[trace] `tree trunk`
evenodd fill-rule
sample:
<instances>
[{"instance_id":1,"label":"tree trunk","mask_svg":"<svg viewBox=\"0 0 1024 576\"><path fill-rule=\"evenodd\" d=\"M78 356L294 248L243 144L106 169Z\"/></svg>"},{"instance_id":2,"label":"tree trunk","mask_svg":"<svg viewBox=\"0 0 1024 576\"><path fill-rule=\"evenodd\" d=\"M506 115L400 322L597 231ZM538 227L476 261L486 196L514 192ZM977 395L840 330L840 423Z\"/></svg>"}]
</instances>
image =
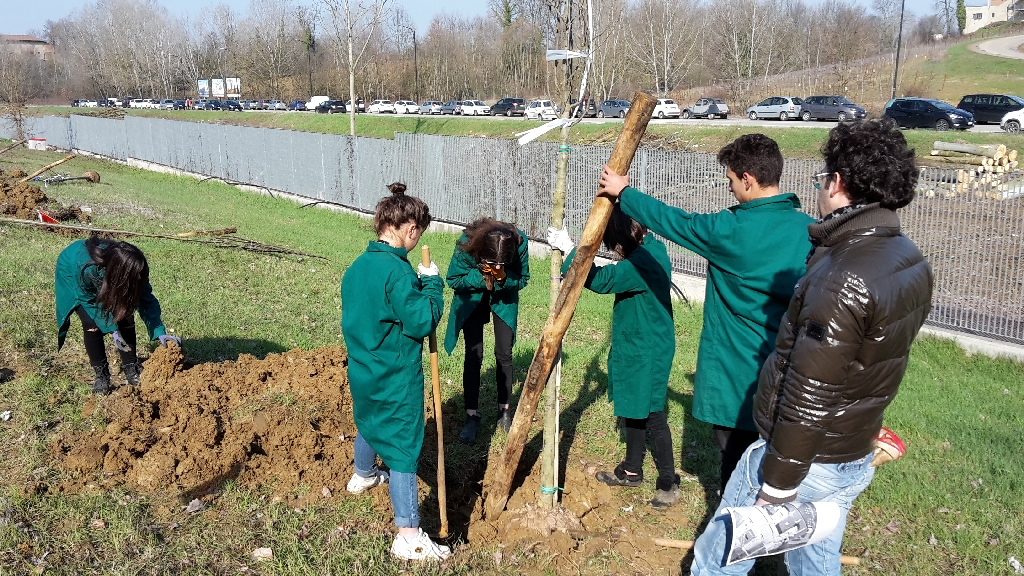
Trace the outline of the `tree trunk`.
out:
<instances>
[{"instance_id":1,"label":"tree trunk","mask_svg":"<svg viewBox=\"0 0 1024 576\"><path fill-rule=\"evenodd\" d=\"M541 393L557 359L562 339L569 326L588 273L601 241L613 208L613 202L606 196L598 195L595 199L572 264L566 274L554 308L549 315L538 347L524 383L519 404L502 455L488 465L494 472L488 474L489 482L484 491L484 507L487 518L492 520L500 516L507 502L512 481L522 454ZM639 91L635 96L607 165L620 174L627 172L657 103L655 97Z\"/></svg>"},{"instance_id":2,"label":"tree trunk","mask_svg":"<svg viewBox=\"0 0 1024 576\"><path fill-rule=\"evenodd\" d=\"M991 158L996 158L1005 154L1005 145L1001 148L990 148L979 145L971 144L953 143L938 141L933 142L933 149L941 151L946 151L959 152L979 156L983 156Z\"/></svg>"}]
</instances>

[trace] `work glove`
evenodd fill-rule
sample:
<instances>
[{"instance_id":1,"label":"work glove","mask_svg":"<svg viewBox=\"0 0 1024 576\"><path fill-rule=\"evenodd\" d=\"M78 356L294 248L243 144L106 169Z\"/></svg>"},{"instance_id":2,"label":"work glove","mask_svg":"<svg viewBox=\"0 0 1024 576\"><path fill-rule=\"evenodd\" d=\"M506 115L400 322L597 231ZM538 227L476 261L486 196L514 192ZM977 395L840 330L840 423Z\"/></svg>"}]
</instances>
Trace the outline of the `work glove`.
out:
<instances>
[{"instance_id":1,"label":"work glove","mask_svg":"<svg viewBox=\"0 0 1024 576\"><path fill-rule=\"evenodd\" d=\"M566 229L562 228L549 227L547 230L547 240L549 245L565 254L567 254L572 251L575 246Z\"/></svg>"},{"instance_id":2,"label":"work glove","mask_svg":"<svg viewBox=\"0 0 1024 576\"><path fill-rule=\"evenodd\" d=\"M439 271L437 265L431 260L429 267L425 267L422 263L418 265L418 271L421 276L439 276Z\"/></svg>"},{"instance_id":3,"label":"work glove","mask_svg":"<svg viewBox=\"0 0 1024 576\"><path fill-rule=\"evenodd\" d=\"M114 331L112 336L115 346L119 351L126 352L130 352L133 350L131 348L118 331Z\"/></svg>"},{"instance_id":4,"label":"work glove","mask_svg":"<svg viewBox=\"0 0 1024 576\"><path fill-rule=\"evenodd\" d=\"M170 335L162 335L158 337L158 339L161 346L167 346L169 342L173 341L177 345L180 347L181 343L181 338L176 336Z\"/></svg>"},{"instance_id":5,"label":"work glove","mask_svg":"<svg viewBox=\"0 0 1024 576\"><path fill-rule=\"evenodd\" d=\"M505 271L504 267L496 268L487 263L480 264L481 273L485 275L489 275L496 281L500 282L504 281L507 275Z\"/></svg>"}]
</instances>

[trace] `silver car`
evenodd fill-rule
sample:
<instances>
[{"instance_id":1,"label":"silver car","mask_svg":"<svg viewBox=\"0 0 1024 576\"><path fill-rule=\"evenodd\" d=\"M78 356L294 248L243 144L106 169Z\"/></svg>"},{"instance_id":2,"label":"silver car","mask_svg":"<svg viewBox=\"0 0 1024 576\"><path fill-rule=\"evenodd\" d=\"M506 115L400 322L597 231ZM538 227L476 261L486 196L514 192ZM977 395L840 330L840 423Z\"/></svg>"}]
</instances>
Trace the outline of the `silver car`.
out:
<instances>
[{"instance_id":1,"label":"silver car","mask_svg":"<svg viewBox=\"0 0 1024 576\"><path fill-rule=\"evenodd\" d=\"M629 101L616 99L614 100L606 100L598 107L597 115L599 118L614 117L624 118L627 112L629 111L631 103Z\"/></svg>"},{"instance_id":2,"label":"silver car","mask_svg":"<svg viewBox=\"0 0 1024 576\"><path fill-rule=\"evenodd\" d=\"M729 108L721 98L704 97L699 99L692 107L683 108L681 116L683 119L696 118L713 118L718 117L723 119L727 119L729 114Z\"/></svg>"},{"instance_id":3,"label":"silver car","mask_svg":"<svg viewBox=\"0 0 1024 576\"><path fill-rule=\"evenodd\" d=\"M782 121L800 118L803 101L799 97L785 96L778 97L770 97L755 105L747 109L747 115L750 120L756 120L766 118L777 118Z\"/></svg>"},{"instance_id":4,"label":"silver car","mask_svg":"<svg viewBox=\"0 0 1024 576\"><path fill-rule=\"evenodd\" d=\"M442 103L439 101L426 101L418 108L418 114L425 114L429 115L436 114L441 114L441 109Z\"/></svg>"}]
</instances>

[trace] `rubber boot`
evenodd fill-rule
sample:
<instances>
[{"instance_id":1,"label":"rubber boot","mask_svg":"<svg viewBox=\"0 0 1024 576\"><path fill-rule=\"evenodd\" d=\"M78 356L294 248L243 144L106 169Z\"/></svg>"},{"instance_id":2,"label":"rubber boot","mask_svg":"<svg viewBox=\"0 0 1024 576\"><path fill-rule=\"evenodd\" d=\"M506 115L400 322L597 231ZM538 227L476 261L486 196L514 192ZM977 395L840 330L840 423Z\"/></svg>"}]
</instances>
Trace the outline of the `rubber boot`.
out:
<instances>
[{"instance_id":1,"label":"rubber boot","mask_svg":"<svg viewBox=\"0 0 1024 576\"><path fill-rule=\"evenodd\" d=\"M467 416L465 425L459 436L459 441L470 446L475 443L480 424L481 418L479 414Z\"/></svg>"},{"instance_id":2,"label":"rubber boot","mask_svg":"<svg viewBox=\"0 0 1024 576\"><path fill-rule=\"evenodd\" d=\"M95 379L92 385L92 393L100 395L108 395L111 390L111 377L108 363L92 365L95 373Z\"/></svg>"},{"instance_id":3,"label":"rubber boot","mask_svg":"<svg viewBox=\"0 0 1024 576\"><path fill-rule=\"evenodd\" d=\"M137 386L140 382L142 369L141 364L137 359L133 362L127 363L122 363L121 370L130 386Z\"/></svg>"},{"instance_id":4,"label":"rubber boot","mask_svg":"<svg viewBox=\"0 0 1024 576\"><path fill-rule=\"evenodd\" d=\"M509 433L512 423L512 417L510 413L510 408L506 408L502 409L499 409L499 413L497 423L498 427L500 428L507 434Z\"/></svg>"}]
</instances>

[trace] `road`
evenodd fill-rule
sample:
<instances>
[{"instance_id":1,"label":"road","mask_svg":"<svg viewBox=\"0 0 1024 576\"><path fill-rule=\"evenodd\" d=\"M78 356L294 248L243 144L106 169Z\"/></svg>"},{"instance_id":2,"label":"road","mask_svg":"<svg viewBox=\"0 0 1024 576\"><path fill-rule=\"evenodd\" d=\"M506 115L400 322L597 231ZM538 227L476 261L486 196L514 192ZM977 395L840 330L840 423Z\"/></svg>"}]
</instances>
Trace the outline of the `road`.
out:
<instances>
[{"instance_id":1,"label":"road","mask_svg":"<svg viewBox=\"0 0 1024 576\"><path fill-rule=\"evenodd\" d=\"M1013 59L1024 59L1024 53L1017 49L1024 44L1024 35L1014 36L994 39L979 43L971 47L974 51L989 55Z\"/></svg>"}]
</instances>

